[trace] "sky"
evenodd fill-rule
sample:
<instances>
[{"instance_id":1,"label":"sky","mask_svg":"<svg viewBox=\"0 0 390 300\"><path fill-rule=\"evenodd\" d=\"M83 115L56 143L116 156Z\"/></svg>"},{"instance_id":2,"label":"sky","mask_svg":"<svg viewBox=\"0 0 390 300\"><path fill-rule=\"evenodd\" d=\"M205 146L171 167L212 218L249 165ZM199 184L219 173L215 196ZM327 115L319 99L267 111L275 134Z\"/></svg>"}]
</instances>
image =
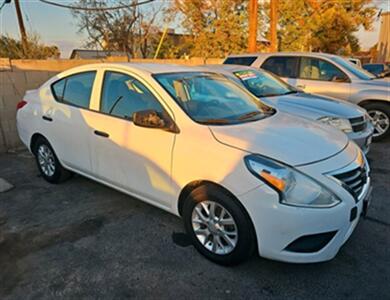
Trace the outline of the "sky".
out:
<instances>
[{"instance_id":1,"label":"sky","mask_svg":"<svg viewBox=\"0 0 390 300\"><path fill-rule=\"evenodd\" d=\"M58 45L61 51L61 57L68 58L72 49L77 48L82 48L87 36L83 33L79 33L76 22L71 13L70 10L49 5L43 3L38 0L20 0L21 7L25 23L26 30L29 32L36 32L44 43ZM9 35L19 39L19 31L14 4L12 3L4 6L0 14L0 33ZM366 31L362 29L357 32L357 37L359 38L362 49L366 50L375 44L379 36L380 21L378 19L374 24L372 31ZM374 0L375 4L384 11L390 11L390 0ZM72 4L75 0L52 0L53 2ZM159 0L155 5L160 5L170 0ZM0 5L1 3L5 0L0 0Z\"/></svg>"}]
</instances>

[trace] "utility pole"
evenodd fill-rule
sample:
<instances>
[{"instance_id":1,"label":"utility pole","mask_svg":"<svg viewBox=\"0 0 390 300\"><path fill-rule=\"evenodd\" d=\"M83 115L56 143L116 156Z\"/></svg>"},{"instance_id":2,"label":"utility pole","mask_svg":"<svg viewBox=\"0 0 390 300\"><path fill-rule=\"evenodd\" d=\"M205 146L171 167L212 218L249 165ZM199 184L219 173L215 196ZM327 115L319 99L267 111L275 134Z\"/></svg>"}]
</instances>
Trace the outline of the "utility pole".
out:
<instances>
[{"instance_id":1,"label":"utility pole","mask_svg":"<svg viewBox=\"0 0 390 300\"><path fill-rule=\"evenodd\" d=\"M257 37L258 17L258 0L250 0L248 8L249 22L249 30L248 47L248 51L251 52L256 52L257 46Z\"/></svg>"},{"instance_id":2,"label":"utility pole","mask_svg":"<svg viewBox=\"0 0 390 300\"><path fill-rule=\"evenodd\" d=\"M19 0L14 0L17 17L20 31L22 44L24 55L27 55L28 47L26 30L25 29L22 13L21 12Z\"/></svg>"},{"instance_id":3,"label":"utility pole","mask_svg":"<svg viewBox=\"0 0 390 300\"><path fill-rule=\"evenodd\" d=\"M271 0L270 13L270 51L273 52L277 51L278 49L277 31L278 15L278 0Z\"/></svg>"}]
</instances>

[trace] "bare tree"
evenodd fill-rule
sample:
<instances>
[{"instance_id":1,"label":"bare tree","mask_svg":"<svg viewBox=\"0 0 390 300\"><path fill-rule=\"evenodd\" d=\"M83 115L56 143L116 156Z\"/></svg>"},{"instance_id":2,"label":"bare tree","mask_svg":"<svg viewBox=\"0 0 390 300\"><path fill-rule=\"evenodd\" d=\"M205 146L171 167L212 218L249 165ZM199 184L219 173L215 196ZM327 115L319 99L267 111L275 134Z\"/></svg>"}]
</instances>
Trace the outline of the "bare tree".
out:
<instances>
[{"instance_id":1,"label":"bare tree","mask_svg":"<svg viewBox=\"0 0 390 300\"><path fill-rule=\"evenodd\" d=\"M78 19L79 32L86 32L88 37L86 42L86 46L92 48L100 48L109 51L122 51L130 54L133 56L135 55L134 34L134 25L139 17L139 13L137 8L133 6L129 6L125 8L116 10L72 10L72 14ZM103 0L77 0L77 6L81 7L100 8L106 7L107 2ZM137 3L137 0L122 0L118 2L120 5L133 4Z\"/></svg>"},{"instance_id":2,"label":"bare tree","mask_svg":"<svg viewBox=\"0 0 390 300\"><path fill-rule=\"evenodd\" d=\"M78 10L74 9L72 12L77 19L80 32L86 32L88 37L86 43L86 47L103 49L109 52L114 51L122 51L133 57L137 57L139 53L143 57L147 57L153 50L156 38L159 32L156 26L158 15L163 12L162 6L158 7L153 6L144 11L144 7L135 6L139 0L121 0L115 3L117 6L128 5L127 7L116 10ZM75 5L79 7L98 8L103 8L107 7L107 1L101 0L78 0Z\"/></svg>"},{"instance_id":3,"label":"bare tree","mask_svg":"<svg viewBox=\"0 0 390 300\"><path fill-rule=\"evenodd\" d=\"M156 47L161 34L161 29L155 25L158 23L158 17L160 14L164 14L164 5L163 3L157 7L153 7L148 13L139 13L138 18L135 25L137 34L136 32L137 45L141 54L143 58L150 57Z\"/></svg>"}]
</instances>

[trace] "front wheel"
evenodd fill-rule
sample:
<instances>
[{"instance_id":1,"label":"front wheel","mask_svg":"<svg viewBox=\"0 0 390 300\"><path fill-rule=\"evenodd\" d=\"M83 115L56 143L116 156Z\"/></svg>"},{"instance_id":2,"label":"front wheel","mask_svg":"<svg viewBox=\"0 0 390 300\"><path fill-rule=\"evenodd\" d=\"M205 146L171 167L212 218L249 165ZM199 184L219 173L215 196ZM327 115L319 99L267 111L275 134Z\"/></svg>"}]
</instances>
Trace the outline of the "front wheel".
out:
<instances>
[{"instance_id":1,"label":"front wheel","mask_svg":"<svg viewBox=\"0 0 390 300\"><path fill-rule=\"evenodd\" d=\"M249 258L255 249L256 241L252 224L246 212L237 202L233 197L223 190L211 185L206 185L197 188L191 192L186 201L183 210L183 218L186 231L196 249L207 258L221 265L232 265L237 264Z\"/></svg>"},{"instance_id":2,"label":"front wheel","mask_svg":"<svg viewBox=\"0 0 390 300\"><path fill-rule=\"evenodd\" d=\"M376 142L384 139L390 135L390 105L383 103L367 103L364 107L367 111L369 115L374 126L374 130L373 139Z\"/></svg>"}]
</instances>

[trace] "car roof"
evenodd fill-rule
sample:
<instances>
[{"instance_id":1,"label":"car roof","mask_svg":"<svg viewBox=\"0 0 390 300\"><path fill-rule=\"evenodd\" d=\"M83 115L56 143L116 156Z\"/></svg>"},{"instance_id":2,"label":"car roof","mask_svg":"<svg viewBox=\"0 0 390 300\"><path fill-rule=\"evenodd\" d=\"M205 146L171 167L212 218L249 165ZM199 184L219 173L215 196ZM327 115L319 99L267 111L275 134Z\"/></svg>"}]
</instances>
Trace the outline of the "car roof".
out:
<instances>
[{"instance_id":1,"label":"car roof","mask_svg":"<svg viewBox=\"0 0 390 300\"><path fill-rule=\"evenodd\" d=\"M207 69L208 71L212 71L226 73L232 73L236 71L245 70L257 70L257 69L252 67L240 65L228 64L209 64L211 65L206 65L198 66L203 69Z\"/></svg>"},{"instance_id":2,"label":"car roof","mask_svg":"<svg viewBox=\"0 0 390 300\"><path fill-rule=\"evenodd\" d=\"M254 53L236 54L232 54L227 57L227 58L238 57L259 57L278 56L304 56L321 57L328 58L337 57L337 55L329 54L330 53L312 52L271 52L269 53Z\"/></svg>"},{"instance_id":3,"label":"car roof","mask_svg":"<svg viewBox=\"0 0 390 300\"><path fill-rule=\"evenodd\" d=\"M380 63L365 63L367 64L363 64L363 66L370 66L381 65L382 66L386 64Z\"/></svg>"},{"instance_id":4,"label":"car roof","mask_svg":"<svg viewBox=\"0 0 390 300\"><path fill-rule=\"evenodd\" d=\"M203 71L197 67L191 66L172 64L147 63L99 63L97 64L89 64L76 67L69 70L68 71L72 73L80 71L93 70L91 69L102 68L119 67L124 69L133 70L131 71L137 70L141 71L145 73L154 74L166 73L181 72L186 72Z\"/></svg>"},{"instance_id":5,"label":"car roof","mask_svg":"<svg viewBox=\"0 0 390 300\"><path fill-rule=\"evenodd\" d=\"M198 67L175 64L171 64L151 63L122 63L120 64L124 66L142 70L152 74L164 73L181 72L192 72L197 70L197 68Z\"/></svg>"}]
</instances>

